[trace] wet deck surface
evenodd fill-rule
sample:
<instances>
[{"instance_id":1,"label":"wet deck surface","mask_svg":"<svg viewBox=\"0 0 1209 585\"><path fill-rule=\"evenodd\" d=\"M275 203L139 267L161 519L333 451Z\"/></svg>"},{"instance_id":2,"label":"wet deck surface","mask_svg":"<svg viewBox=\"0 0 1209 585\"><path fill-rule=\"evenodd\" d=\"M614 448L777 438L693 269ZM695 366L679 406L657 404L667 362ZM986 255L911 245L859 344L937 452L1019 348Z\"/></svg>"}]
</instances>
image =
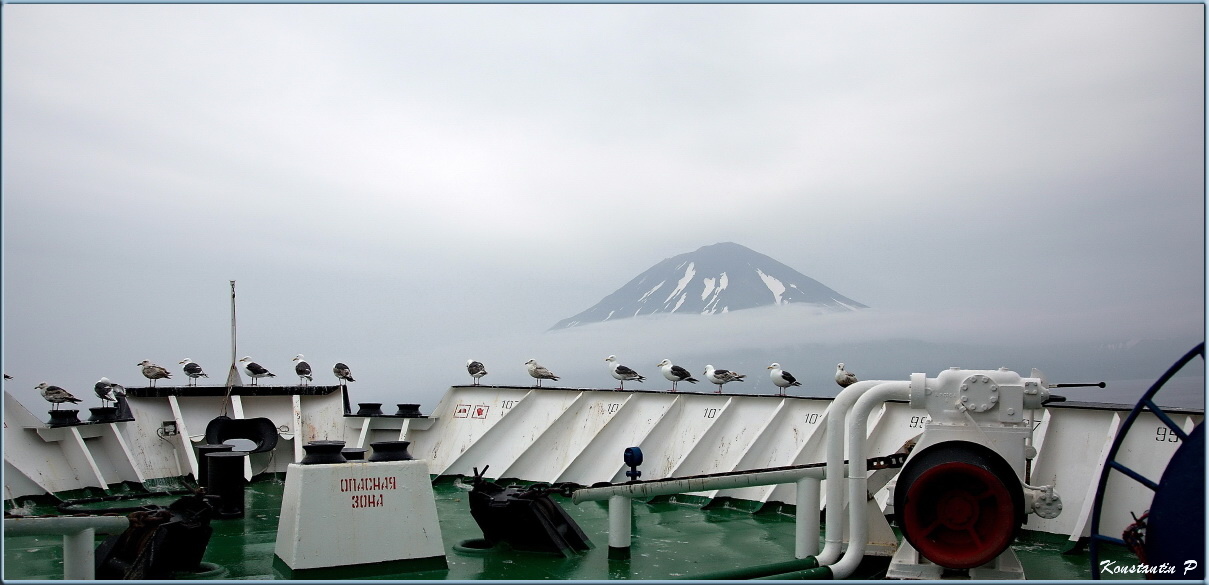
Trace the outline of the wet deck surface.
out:
<instances>
[{"instance_id":1,"label":"wet deck surface","mask_svg":"<svg viewBox=\"0 0 1209 585\"><path fill-rule=\"evenodd\" d=\"M752 513L723 507L704 509L697 506L666 501L634 505L632 555L627 561L607 558L607 506L603 503L572 504L566 497L552 496L570 513L596 547L573 558L502 550L471 552L457 549L461 542L483 536L469 512L466 487L445 478L433 485L449 568L441 570L395 574L348 574L351 579L466 580L590 580L623 579L659 580L792 560L794 545L794 516L777 512ZM288 579L273 563L280 500L284 482L280 477L256 480L246 491L246 514L243 520L212 520L213 532L204 560L220 569L197 575L180 575L185 579ZM1068 543L1060 536L1029 534L1016 547L1029 579L1062 580L1090 579L1087 553L1062 555ZM62 539L54 536L4 538L4 579L53 580L62 579ZM1128 553L1116 549L1108 557L1127 565L1136 563ZM149 502L167 506L174 498L168 497Z\"/></svg>"}]
</instances>

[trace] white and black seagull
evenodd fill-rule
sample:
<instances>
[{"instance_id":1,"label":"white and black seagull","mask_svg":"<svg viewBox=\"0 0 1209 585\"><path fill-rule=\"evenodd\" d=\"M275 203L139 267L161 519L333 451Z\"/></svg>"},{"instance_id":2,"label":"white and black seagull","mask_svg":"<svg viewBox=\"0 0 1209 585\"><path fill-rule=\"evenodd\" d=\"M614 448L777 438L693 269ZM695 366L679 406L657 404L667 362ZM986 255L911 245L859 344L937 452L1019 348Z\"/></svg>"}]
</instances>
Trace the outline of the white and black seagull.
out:
<instances>
[{"instance_id":1,"label":"white and black seagull","mask_svg":"<svg viewBox=\"0 0 1209 585\"><path fill-rule=\"evenodd\" d=\"M186 385L196 386L198 377L208 377L200 366L189 358L185 358L178 363L183 365L183 371L190 380L190 382Z\"/></svg>"},{"instance_id":2,"label":"white and black seagull","mask_svg":"<svg viewBox=\"0 0 1209 585\"><path fill-rule=\"evenodd\" d=\"M351 374L351 370L345 363L337 362L333 367L333 372L340 382L351 382L355 381Z\"/></svg>"},{"instance_id":3,"label":"white and black seagull","mask_svg":"<svg viewBox=\"0 0 1209 585\"><path fill-rule=\"evenodd\" d=\"M251 377L251 385L257 385L257 379L264 377L275 377L275 374L272 373L264 367L252 361L250 356L245 356L238 361L242 362L246 362L244 368L245 372Z\"/></svg>"},{"instance_id":4,"label":"white and black seagull","mask_svg":"<svg viewBox=\"0 0 1209 585\"><path fill-rule=\"evenodd\" d=\"M488 374L483 363L473 359L467 359L466 366L468 372L472 378L472 385L478 385L479 379Z\"/></svg>"},{"instance_id":5,"label":"white and black seagull","mask_svg":"<svg viewBox=\"0 0 1209 585\"><path fill-rule=\"evenodd\" d=\"M793 386L801 386L802 384L791 374L781 369L780 364L774 362L766 369L770 370L770 377L774 385L778 387L778 394L784 397L786 388Z\"/></svg>"},{"instance_id":6,"label":"white and black seagull","mask_svg":"<svg viewBox=\"0 0 1209 585\"><path fill-rule=\"evenodd\" d=\"M108 406L106 403L117 402L117 396L125 396L125 389L120 385L114 384L106 377L101 377L94 385L94 391L97 397L101 399L102 407Z\"/></svg>"},{"instance_id":7,"label":"white and black seagull","mask_svg":"<svg viewBox=\"0 0 1209 585\"><path fill-rule=\"evenodd\" d=\"M156 379L171 378L171 374L164 368L152 363L148 360L144 360L136 365L141 366L142 375L149 379L149 386L154 388Z\"/></svg>"},{"instance_id":8,"label":"white and black seagull","mask_svg":"<svg viewBox=\"0 0 1209 585\"><path fill-rule=\"evenodd\" d=\"M309 381L313 381L311 366L304 360L304 356L302 354L298 354L291 360L298 362L295 366L295 373L300 377L300 385L308 385Z\"/></svg>"},{"instance_id":9,"label":"white and black seagull","mask_svg":"<svg viewBox=\"0 0 1209 585\"><path fill-rule=\"evenodd\" d=\"M837 370L835 376L835 380L841 387L845 388L857 382L858 381L857 377L854 373L845 370L845 364L840 362L837 366Z\"/></svg>"},{"instance_id":10,"label":"white and black seagull","mask_svg":"<svg viewBox=\"0 0 1209 585\"><path fill-rule=\"evenodd\" d=\"M624 381L628 380L633 381L643 382L646 378L639 374L634 370L624 365L618 364L616 356L610 355L605 360L609 365L611 375L620 382L619 390L624 390Z\"/></svg>"},{"instance_id":11,"label":"white and black seagull","mask_svg":"<svg viewBox=\"0 0 1209 585\"><path fill-rule=\"evenodd\" d=\"M716 384L719 388L714 393L721 393L722 385L734 381L743 381L745 375L724 369L717 369L712 365L707 365L704 373L707 379L712 383Z\"/></svg>"},{"instance_id":12,"label":"white and black seagull","mask_svg":"<svg viewBox=\"0 0 1209 585\"><path fill-rule=\"evenodd\" d=\"M536 387L540 387L542 379L547 379L556 381L560 379L546 368L537 363L534 359L530 359L525 362L528 372L531 377L535 378L537 382Z\"/></svg>"},{"instance_id":13,"label":"white and black seagull","mask_svg":"<svg viewBox=\"0 0 1209 585\"><path fill-rule=\"evenodd\" d=\"M36 388L40 393L42 397L52 404L52 410L57 410L58 405L66 402L75 403L81 402L81 400L75 397L67 391L57 386L49 385L45 382L41 382Z\"/></svg>"},{"instance_id":14,"label":"white and black seagull","mask_svg":"<svg viewBox=\"0 0 1209 585\"><path fill-rule=\"evenodd\" d=\"M672 382L672 387L671 392L677 392L676 384L680 381L686 381L694 384L699 381L692 377L688 370L678 365L673 365L669 359L663 359L657 366L661 368L662 373L665 378Z\"/></svg>"}]
</instances>

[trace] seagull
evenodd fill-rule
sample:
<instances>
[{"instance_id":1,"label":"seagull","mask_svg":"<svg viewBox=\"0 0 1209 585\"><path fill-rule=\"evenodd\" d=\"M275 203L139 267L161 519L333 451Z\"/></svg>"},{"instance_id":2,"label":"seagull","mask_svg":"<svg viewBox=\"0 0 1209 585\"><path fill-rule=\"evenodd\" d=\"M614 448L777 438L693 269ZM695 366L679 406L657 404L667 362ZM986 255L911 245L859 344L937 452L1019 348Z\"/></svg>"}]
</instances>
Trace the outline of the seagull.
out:
<instances>
[{"instance_id":1,"label":"seagull","mask_svg":"<svg viewBox=\"0 0 1209 585\"><path fill-rule=\"evenodd\" d=\"M110 402L116 402L117 400L114 390L115 385L111 383L107 377L102 377L94 384L94 391L98 398L100 398L102 403L102 407L104 407Z\"/></svg>"},{"instance_id":2,"label":"seagull","mask_svg":"<svg viewBox=\"0 0 1209 585\"><path fill-rule=\"evenodd\" d=\"M340 381L344 381L351 382L355 381L351 374L351 371L348 366L343 363L337 362L333 368L333 372Z\"/></svg>"},{"instance_id":3,"label":"seagull","mask_svg":"<svg viewBox=\"0 0 1209 585\"><path fill-rule=\"evenodd\" d=\"M275 377L275 375L262 366L252 361L250 356L245 356L238 361L242 362L246 362L244 369L247 374L251 377L251 385L255 386L257 379L264 377Z\"/></svg>"},{"instance_id":4,"label":"seagull","mask_svg":"<svg viewBox=\"0 0 1209 585\"><path fill-rule=\"evenodd\" d=\"M721 393L722 385L729 382L736 381L743 381L746 375L723 369L715 369L713 365L707 365L704 373L707 379L718 386L718 390L714 393Z\"/></svg>"},{"instance_id":5,"label":"seagull","mask_svg":"<svg viewBox=\"0 0 1209 585\"><path fill-rule=\"evenodd\" d=\"M49 385L45 382L41 382L36 388L47 401L52 403L52 410L57 410L59 404L66 402L77 403L82 402L67 391L57 386Z\"/></svg>"},{"instance_id":6,"label":"seagull","mask_svg":"<svg viewBox=\"0 0 1209 585\"><path fill-rule=\"evenodd\" d=\"M185 373L190 379L189 386L196 386L197 378L202 377L208 377L201 368L201 366L192 361L191 358L186 358L177 363L184 365L182 366Z\"/></svg>"},{"instance_id":7,"label":"seagull","mask_svg":"<svg viewBox=\"0 0 1209 585\"><path fill-rule=\"evenodd\" d=\"M530 359L525 362L529 375L536 379L537 381L536 387L540 387L541 379L560 380L557 376L547 369L539 364L533 359Z\"/></svg>"},{"instance_id":8,"label":"seagull","mask_svg":"<svg viewBox=\"0 0 1209 585\"><path fill-rule=\"evenodd\" d=\"M163 378L171 378L171 374L164 368L154 364L148 360L144 360L137 365L142 367L141 371L144 376L149 379L149 387L155 387L155 380Z\"/></svg>"},{"instance_id":9,"label":"seagull","mask_svg":"<svg viewBox=\"0 0 1209 585\"><path fill-rule=\"evenodd\" d=\"M675 365L668 359L663 359L657 366L661 368L664 377L672 382L672 392L676 392L676 386L678 381L687 381L694 384L699 381L691 377L690 373L685 368Z\"/></svg>"},{"instance_id":10,"label":"seagull","mask_svg":"<svg viewBox=\"0 0 1209 585\"><path fill-rule=\"evenodd\" d=\"M775 386L779 388L778 394L784 397L785 393L784 389L793 386L801 386L802 384L796 380L793 375L781 369L780 364L773 363L766 369L770 369L770 377Z\"/></svg>"},{"instance_id":11,"label":"seagull","mask_svg":"<svg viewBox=\"0 0 1209 585\"><path fill-rule=\"evenodd\" d=\"M313 380L311 366L304 360L304 356L302 354L298 354L291 360L299 362L295 366L295 373L299 376L301 385L309 385L308 382Z\"/></svg>"},{"instance_id":12,"label":"seagull","mask_svg":"<svg viewBox=\"0 0 1209 585\"><path fill-rule=\"evenodd\" d=\"M857 377L854 373L845 370L845 364L840 362L837 366L837 370L835 376L835 380L840 386L845 388L858 381Z\"/></svg>"},{"instance_id":13,"label":"seagull","mask_svg":"<svg viewBox=\"0 0 1209 585\"><path fill-rule=\"evenodd\" d=\"M477 385L480 378L488 374L483 363L472 359L468 359L466 365L467 371L472 377L472 385Z\"/></svg>"},{"instance_id":14,"label":"seagull","mask_svg":"<svg viewBox=\"0 0 1209 585\"><path fill-rule=\"evenodd\" d=\"M617 363L617 359L614 355L610 355L605 360L609 365L611 375L616 379L620 381L620 385L619 390L624 390L624 381L629 380L634 380L642 383L646 378L632 369L624 365Z\"/></svg>"}]
</instances>

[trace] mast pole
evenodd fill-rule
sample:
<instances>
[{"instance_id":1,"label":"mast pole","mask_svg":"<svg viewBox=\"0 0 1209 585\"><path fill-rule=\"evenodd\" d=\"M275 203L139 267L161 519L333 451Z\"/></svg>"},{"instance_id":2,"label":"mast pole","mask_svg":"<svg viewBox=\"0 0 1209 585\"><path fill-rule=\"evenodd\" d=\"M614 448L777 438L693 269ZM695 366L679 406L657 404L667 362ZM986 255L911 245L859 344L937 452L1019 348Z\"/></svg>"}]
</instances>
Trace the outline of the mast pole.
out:
<instances>
[{"instance_id":1,"label":"mast pole","mask_svg":"<svg viewBox=\"0 0 1209 585\"><path fill-rule=\"evenodd\" d=\"M237 367L237 337L236 314L236 298L235 287L236 281L230 281L231 291L231 363L228 374L226 385L228 389L228 396L230 393L230 389L234 386L242 386L242 379Z\"/></svg>"},{"instance_id":2,"label":"mast pole","mask_svg":"<svg viewBox=\"0 0 1209 585\"><path fill-rule=\"evenodd\" d=\"M236 281L230 281L231 291L231 363L233 368L237 358L236 312L236 298L235 287Z\"/></svg>"}]
</instances>

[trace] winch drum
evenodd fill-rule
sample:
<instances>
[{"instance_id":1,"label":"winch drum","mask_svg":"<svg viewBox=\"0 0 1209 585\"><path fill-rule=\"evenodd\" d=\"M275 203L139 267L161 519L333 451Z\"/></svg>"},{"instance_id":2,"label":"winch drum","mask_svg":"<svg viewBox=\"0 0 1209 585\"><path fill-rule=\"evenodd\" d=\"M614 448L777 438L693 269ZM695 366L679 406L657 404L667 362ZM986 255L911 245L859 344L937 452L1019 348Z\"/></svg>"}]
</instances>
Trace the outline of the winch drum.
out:
<instances>
[{"instance_id":1,"label":"winch drum","mask_svg":"<svg viewBox=\"0 0 1209 585\"><path fill-rule=\"evenodd\" d=\"M992 451L980 445L961 441L951 441L931 446L908 461L897 479L894 497L895 509L904 537L921 555L939 566L954 569L967 569L981 566L992 561L1014 541L1025 519L1024 498L1020 482L1008 463Z\"/></svg>"}]
</instances>

